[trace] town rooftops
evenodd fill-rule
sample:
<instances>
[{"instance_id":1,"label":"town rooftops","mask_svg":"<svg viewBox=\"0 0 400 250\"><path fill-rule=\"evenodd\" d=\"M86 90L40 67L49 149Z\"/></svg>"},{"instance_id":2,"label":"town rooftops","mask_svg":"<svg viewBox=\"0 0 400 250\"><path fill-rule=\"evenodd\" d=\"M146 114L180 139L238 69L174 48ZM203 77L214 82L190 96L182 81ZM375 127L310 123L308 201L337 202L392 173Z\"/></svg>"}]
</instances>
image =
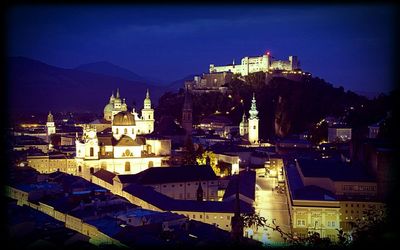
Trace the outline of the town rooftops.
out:
<instances>
[{"instance_id":1,"label":"town rooftops","mask_svg":"<svg viewBox=\"0 0 400 250\"><path fill-rule=\"evenodd\" d=\"M155 167L147 169L137 174L131 175L118 175L119 180L123 183L128 183L149 184L168 183L183 182L205 180L217 180L217 177L214 172L210 166L181 166L179 167Z\"/></svg>"},{"instance_id":2,"label":"town rooftops","mask_svg":"<svg viewBox=\"0 0 400 250\"><path fill-rule=\"evenodd\" d=\"M131 184L123 189L124 191L129 193L134 196L139 198L160 209L166 211L185 211L208 212L235 213L235 201L225 202L207 201L185 200L177 200L169 197L156 191L152 188L136 184ZM249 213L253 212L252 206L247 203L240 201L240 211L243 213Z\"/></svg>"},{"instance_id":3,"label":"town rooftops","mask_svg":"<svg viewBox=\"0 0 400 250\"><path fill-rule=\"evenodd\" d=\"M337 160L325 159L318 159L320 160L313 159L309 159L301 158L297 159L297 163L304 177L323 177L328 178L334 181L349 181L372 182L376 180L366 173L366 171L359 166L347 164Z\"/></svg>"},{"instance_id":4,"label":"town rooftops","mask_svg":"<svg viewBox=\"0 0 400 250\"><path fill-rule=\"evenodd\" d=\"M213 123L222 124L232 124L232 122L227 116L221 115L217 115L213 114L206 117L201 120L200 124L209 124Z\"/></svg>"},{"instance_id":5,"label":"town rooftops","mask_svg":"<svg viewBox=\"0 0 400 250\"><path fill-rule=\"evenodd\" d=\"M99 170L92 175L102 180L111 184L113 184L113 178L117 175L113 173L103 169L101 169Z\"/></svg>"},{"instance_id":6,"label":"town rooftops","mask_svg":"<svg viewBox=\"0 0 400 250\"><path fill-rule=\"evenodd\" d=\"M336 200L336 196L328 190L312 185L308 186L304 186L299 173L295 166L287 166L286 170L288 181L288 185L292 200L311 200L328 201L332 201Z\"/></svg>"},{"instance_id":7,"label":"town rooftops","mask_svg":"<svg viewBox=\"0 0 400 250\"><path fill-rule=\"evenodd\" d=\"M256 172L254 171L240 171L239 175L232 176L231 180L230 180L226 190L223 197L223 200L234 197L236 193L238 181L239 183L239 193L249 198L254 201L255 199L255 192L256 176Z\"/></svg>"}]
</instances>

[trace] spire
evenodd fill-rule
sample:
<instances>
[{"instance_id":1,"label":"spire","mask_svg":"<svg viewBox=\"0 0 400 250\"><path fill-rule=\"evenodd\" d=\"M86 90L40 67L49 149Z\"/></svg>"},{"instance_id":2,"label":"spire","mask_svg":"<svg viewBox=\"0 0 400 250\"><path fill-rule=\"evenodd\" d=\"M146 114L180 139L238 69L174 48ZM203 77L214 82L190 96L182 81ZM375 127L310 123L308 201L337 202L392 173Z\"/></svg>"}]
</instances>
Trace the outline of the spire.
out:
<instances>
[{"instance_id":1,"label":"spire","mask_svg":"<svg viewBox=\"0 0 400 250\"><path fill-rule=\"evenodd\" d=\"M255 94L253 91L253 97L250 112L249 110L250 115L250 119L254 119L258 118L257 115L258 115L258 111L256 107L256 103Z\"/></svg>"},{"instance_id":2,"label":"spire","mask_svg":"<svg viewBox=\"0 0 400 250\"><path fill-rule=\"evenodd\" d=\"M197 201L203 201L203 190L201 185L201 181L199 178L199 183L197 191Z\"/></svg>"},{"instance_id":3,"label":"spire","mask_svg":"<svg viewBox=\"0 0 400 250\"><path fill-rule=\"evenodd\" d=\"M147 109L151 109L151 101L149 91L149 89L147 89L146 94L146 98L144 100L144 108Z\"/></svg>"},{"instance_id":4,"label":"spire","mask_svg":"<svg viewBox=\"0 0 400 250\"><path fill-rule=\"evenodd\" d=\"M192 108L192 100L191 95L188 89L186 89L185 94L185 96L183 108L185 110L191 110Z\"/></svg>"},{"instance_id":5,"label":"spire","mask_svg":"<svg viewBox=\"0 0 400 250\"><path fill-rule=\"evenodd\" d=\"M120 98L119 89L120 88L117 88L116 97L116 98Z\"/></svg>"},{"instance_id":6,"label":"spire","mask_svg":"<svg viewBox=\"0 0 400 250\"><path fill-rule=\"evenodd\" d=\"M232 65L235 65L235 59L233 59Z\"/></svg>"},{"instance_id":7,"label":"spire","mask_svg":"<svg viewBox=\"0 0 400 250\"><path fill-rule=\"evenodd\" d=\"M114 93L114 91L112 91L112 95L110 96L109 103L112 104L113 103L115 98Z\"/></svg>"},{"instance_id":8,"label":"spire","mask_svg":"<svg viewBox=\"0 0 400 250\"><path fill-rule=\"evenodd\" d=\"M47 118L47 122L54 122L53 115L52 116L51 112L50 110Z\"/></svg>"}]
</instances>

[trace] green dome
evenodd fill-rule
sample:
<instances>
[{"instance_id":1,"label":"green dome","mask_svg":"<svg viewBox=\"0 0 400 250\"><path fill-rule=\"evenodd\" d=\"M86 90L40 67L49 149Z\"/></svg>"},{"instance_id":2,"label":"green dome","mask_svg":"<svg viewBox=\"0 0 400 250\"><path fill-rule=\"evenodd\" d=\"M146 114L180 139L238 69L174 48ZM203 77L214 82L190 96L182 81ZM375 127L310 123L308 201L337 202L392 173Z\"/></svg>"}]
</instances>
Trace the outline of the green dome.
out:
<instances>
[{"instance_id":1,"label":"green dome","mask_svg":"<svg viewBox=\"0 0 400 250\"><path fill-rule=\"evenodd\" d=\"M104 113L108 112L106 113L112 112L114 107L113 108L113 104L109 103L105 106L104 111Z\"/></svg>"}]
</instances>

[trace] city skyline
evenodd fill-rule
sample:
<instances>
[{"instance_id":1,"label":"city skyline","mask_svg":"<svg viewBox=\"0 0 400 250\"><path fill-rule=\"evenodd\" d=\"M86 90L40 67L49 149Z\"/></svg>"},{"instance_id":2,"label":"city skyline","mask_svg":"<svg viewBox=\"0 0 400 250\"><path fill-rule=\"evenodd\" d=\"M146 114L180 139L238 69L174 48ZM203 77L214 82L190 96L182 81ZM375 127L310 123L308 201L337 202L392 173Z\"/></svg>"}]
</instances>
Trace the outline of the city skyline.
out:
<instances>
[{"instance_id":1,"label":"city skyline","mask_svg":"<svg viewBox=\"0 0 400 250\"><path fill-rule=\"evenodd\" d=\"M310 72L315 76L322 78L336 86L342 86L347 90L362 92L388 92L393 89L393 60L395 28L394 19L395 11L384 5L371 5L361 6L353 5L331 6L305 5L245 5L239 6L215 5L169 5L91 5L41 6L16 6L9 9L7 20L8 33L7 34L8 56L26 56L58 67L73 68L83 64L101 61L107 61L149 78L159 79L165 84L191 74L199 74L208 71L209 64L223 65L232 63L233 58L238 64L242 57L260 55L268 51L277 59L285 59L292 54L298 56L303 70Z\"/></svg>"}]
</instances>

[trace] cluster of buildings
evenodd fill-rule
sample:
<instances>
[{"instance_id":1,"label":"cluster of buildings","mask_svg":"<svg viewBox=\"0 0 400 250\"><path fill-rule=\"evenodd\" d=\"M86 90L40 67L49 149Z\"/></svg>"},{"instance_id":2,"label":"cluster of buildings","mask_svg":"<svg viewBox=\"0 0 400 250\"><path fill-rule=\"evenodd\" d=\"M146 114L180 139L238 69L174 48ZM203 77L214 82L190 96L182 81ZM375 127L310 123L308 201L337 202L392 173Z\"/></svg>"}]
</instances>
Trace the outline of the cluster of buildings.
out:
<instances>
[{"instance_id":1,"label":"cluster of buildings","mask_svg":"<svg viewBox=\"0 0 400 250\"><path fill-rule=\"evenodd\" d=\"M113 194L107 189L79 177L60 172L56 172L49 174L41 174L29 168L20 168L12 171L10 180L6 187L6 195L10 198L8 205L26 208L17 216L21 218L29 214L41 214L46 216L46 226L54 227L60 225L67 229L69 235L75 234L74 245L78 247L87 246L83 243L90 243L98 246L111 245L119 247L147 247L151 246L166 247L176 244L191 246L202 243L212 244L217 243L221 244L230 239L230 234L226 231L183 215L171 212L166 212L154 209L145 209L134 204L129 200ZM38 242L38 247L54 246L50 240L56 232L48 230L46 237ZM126 192L134 194L140 192L135 187L126 188ZM72 239L66 238L62 245L71 245ZM13 228L17 227L20 223L12 221ZM212 218L217 215L222 216L217 212ZM208 220L210 215L206 215Z\"/></svg>"},{"instance_id":2,"label":"cluster of buildings","mask_svg":"<svg viewBox=\"0 0 400 250\"><path fill-rule=\"evenodd\" d=\"M240 78L246 77L250 74L260 72L264 74L266 84L268 84L271 79L275 77L283 77L295 81L299 81L312 75L310 73L302 71L300 67L300 63L297 56L289 56L287 60L276 60L270 55L270 51L260 56L247 56L241 59L241 63L236 65L234 59L232 64L221 66L215 66L214 64L210 64L208 73L204 73L200 76L195 76L193 80L187 81L185 83L185 88L187 88L193 93L197 94L202 93L214 92L229 93L229 88L225 85L230 82L236 74Z\"/></svg>"},{"instance_id":3,"label":"cluster of buildings","mask_svg":"<svg viewBox=\"0 0 400 250\"><path fill-rule=\"evenodd\" d=\"M184 132L180 143L174 143L176 135L161 135L155 127L155 120L149 92L147 90L140 114L133 109L129 111L125 99L120 97L119 90L112 94L103 111L103 117L88 123L75 125L76 131L62 131L57 128L53 115L49 113L45 127L45 137L31 135L25 139L40 138L35 150L28 153L25 164L36 170L30 178L15 177L7 186L7 195L21 205L40 211L64 223L66 227L88 237L90 243L98 245L107 244L122 246L136 246L154 241L162 245L172 235L183 242L199 242L203 239L226 240L232 235L245 235L266 243L271 240L270 233L254 227L244 228L235 222L240 213L265 213L268 219L281 218L277 225L288 219L287 230L299 237L307 236L309 232L318 232L321 236L337 240L338 228L350 233L356 220L364 220L364 213L369 210L384 210L386 195L391 184L389 174L394 157L394 149L375 138L377 127L371 126L369 138L364 141L353 141L352 129L330 117L325 119L328 123L328 142L315 146L302 137L271 142L262 142L259 137L259 117L254 93L248 116L244 112L241 124L234 124L221 116L208 117L193 125L192 93L205 89L219 89L236 74L244 76L256 72L271 74L297 73L300 69L297 57L291 56L288 61L276 61L267 53L260 57L244 57L240 65L218 66L210 65L210 73L194 79L196 84L185 83L186 89L180 128ZM204 165L184 165L181 160L188 152L183 142L190 138L195 149L202 147L213 159L207 158ZM214 167L229 166L228 174L217 174ZM60 147L53 146L50 138L61 134ZM228 136L236 131L240 137L238 141ZM20 143L15 145L14 150L24 150ZM212 130L217 133L211 135L206 132ZM141 241L146 233L146 242Z\"/></svg>"}]
</instances>

